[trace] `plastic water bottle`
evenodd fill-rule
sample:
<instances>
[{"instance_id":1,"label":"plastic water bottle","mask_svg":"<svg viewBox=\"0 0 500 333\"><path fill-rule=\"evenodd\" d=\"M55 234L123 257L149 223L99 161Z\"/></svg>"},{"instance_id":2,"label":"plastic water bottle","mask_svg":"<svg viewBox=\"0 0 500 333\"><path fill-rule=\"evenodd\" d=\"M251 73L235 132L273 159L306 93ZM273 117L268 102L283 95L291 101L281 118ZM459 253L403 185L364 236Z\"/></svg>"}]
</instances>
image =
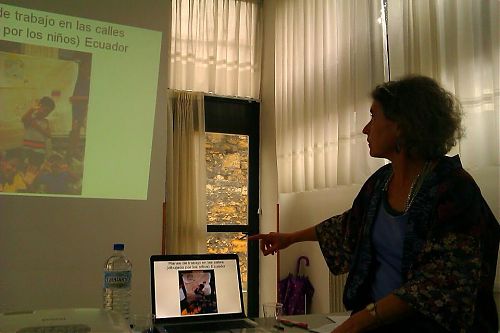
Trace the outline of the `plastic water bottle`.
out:
<instances>
[{"instance_id":1,"label":"plastic water bottle","mask_svg":"<svg viewBox=\"0 0 500 333\"><path fill-rule=\"evenodd\" d=\"M114 254L105 261L104 272L103 305L105 309L113 310L121 314L127 321L129 317L129 313L131 290L132 265L128 258L124 254L124 244L114 244Z\"/></svg>"}]
</instances>

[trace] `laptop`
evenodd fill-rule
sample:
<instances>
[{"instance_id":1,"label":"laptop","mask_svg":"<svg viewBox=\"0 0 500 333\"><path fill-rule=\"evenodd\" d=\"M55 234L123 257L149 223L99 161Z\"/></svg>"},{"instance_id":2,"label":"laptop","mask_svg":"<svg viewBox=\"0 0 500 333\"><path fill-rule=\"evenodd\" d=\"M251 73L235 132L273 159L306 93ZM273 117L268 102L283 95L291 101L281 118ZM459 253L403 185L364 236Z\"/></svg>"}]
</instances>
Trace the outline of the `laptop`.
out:
<instances>
[{"instance_id":1,"label":"laptop","mask_svg":"<svg viewBox=\"0 0 500 333\"><path fill-rule=\"evenodd\" d=\"M211 332L223 330L236 330L246 328L254 328L258 325L245 316L239 266L239 260L237 254L201 254L199 255L154 255L150 258L152 305L152 309L155 316L155 328L161 333L194 332Z\"/></svg>"}]
</instances>

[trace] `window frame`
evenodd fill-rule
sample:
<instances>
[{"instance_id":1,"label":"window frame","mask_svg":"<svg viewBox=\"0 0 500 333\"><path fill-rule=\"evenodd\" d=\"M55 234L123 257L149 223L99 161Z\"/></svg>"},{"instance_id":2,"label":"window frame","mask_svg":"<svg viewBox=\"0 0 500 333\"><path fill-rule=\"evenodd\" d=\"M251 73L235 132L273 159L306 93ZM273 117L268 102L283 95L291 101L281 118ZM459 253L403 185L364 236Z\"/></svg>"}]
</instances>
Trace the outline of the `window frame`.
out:
<instances>
[{"instance_id":1,"label":"window frame","mask_svg":"<svg viewBox=\"0 0 500 333\"><path fill-rule=\"evenodd\" d=\"M218 133L247 135L249 139L248 193L248 225L211 225L207 224L207 232L239 232L249 235L257 234L259 231L259 177L260 115L260 102L252 100L219 97L217 96L205 96L204 100L205 108L205 132L213 132ZM258 242L247 242L248 271L247 276L247 307L246 311L248 317L259 317L259 249Z\"/></svg>"}]
</instances>

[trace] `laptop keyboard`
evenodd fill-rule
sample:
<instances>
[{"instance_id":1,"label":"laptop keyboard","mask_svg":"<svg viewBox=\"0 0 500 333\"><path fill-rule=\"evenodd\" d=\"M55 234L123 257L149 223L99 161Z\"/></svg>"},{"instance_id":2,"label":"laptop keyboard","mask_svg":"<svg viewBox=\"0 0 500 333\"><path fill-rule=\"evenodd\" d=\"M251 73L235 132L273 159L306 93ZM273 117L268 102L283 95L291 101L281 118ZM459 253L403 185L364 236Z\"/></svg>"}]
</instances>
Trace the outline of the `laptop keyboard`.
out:
<instances>
[{"instance_id":1,"label":"laptop keyboard","mask_svg":"<svg viewBox=\"0 0 500 333\"><path fill-rule=\"evenodd\" d=\"M223 331L227 331L233 329L252 328L256 327L247 321L241 320L236 321L228 321L208 323L184 324L177 326L173 326L165 327L165 331L169 333L188 332L201 332L208 331L206 332Z\"/></svg>"},{"instance_id":2,"label":"laptop keyboard","mask_svg":"<svg viewBox=\"0 0 500 333\"><path fill-rule=\"evenodd\" d=\"M23 328L17 331L17 333L86 333L91 331L90 327L86 325L59 325L55 326L47 326L29 327Z\"/></svg>"}]
</instances>

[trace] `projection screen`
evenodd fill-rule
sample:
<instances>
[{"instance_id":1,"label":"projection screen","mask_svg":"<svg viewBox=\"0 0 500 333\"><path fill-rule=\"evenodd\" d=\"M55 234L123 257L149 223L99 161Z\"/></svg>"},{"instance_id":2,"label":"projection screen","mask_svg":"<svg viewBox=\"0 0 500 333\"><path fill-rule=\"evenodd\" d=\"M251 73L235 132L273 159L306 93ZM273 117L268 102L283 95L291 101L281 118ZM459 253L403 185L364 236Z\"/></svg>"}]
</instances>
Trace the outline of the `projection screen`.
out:
<instances>
[{"instance_id":1,"label":"projection screen","mask_svg":"<svg viewBox=\"0 0 500 333\"><path fill-rule=\"evenodd\" d=\"M0 3L0 194L9 195L52 196L146 200L147 196L161 44L162 32L11 6Z\"/></svg>"}]
</instances>

